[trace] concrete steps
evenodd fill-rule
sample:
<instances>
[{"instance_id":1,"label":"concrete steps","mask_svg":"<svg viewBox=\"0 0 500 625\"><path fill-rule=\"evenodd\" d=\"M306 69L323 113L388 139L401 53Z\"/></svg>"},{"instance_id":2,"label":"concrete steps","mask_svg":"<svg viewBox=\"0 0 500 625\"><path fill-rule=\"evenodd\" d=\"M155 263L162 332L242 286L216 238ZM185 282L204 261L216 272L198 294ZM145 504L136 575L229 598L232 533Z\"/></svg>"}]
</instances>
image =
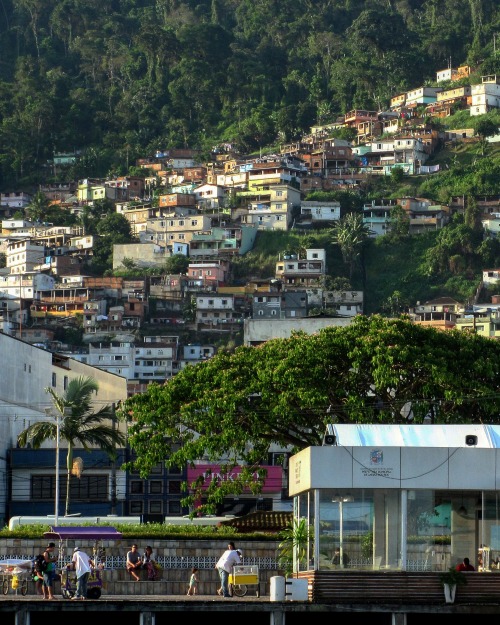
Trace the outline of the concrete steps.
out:
<instances>
[{"instance_id":1,"label":"concrete steps","mask_svg":"<svg viewBox=\"0 0 500 625\"><path fill-rule=\"evenodd\" d=\"M173 590L174 584L166 581L112 581L105 582L102 591L103 596L108 595L141 595L139 596L152 595L186 594L181 592ZM182 584L182 590L187 585Z\"/></svg>"},{"instance_id":2,"label":"concrete steps","mask_svg":"<svg viewBox=\"0 0 500 625\"><path fill-rule=\"evenodd\" d=\"M114 595L182 595L187 593L190 570L174 569L164 569L161 573L161 579L154 581L147 581L145 571L140 571L141 581L137 582L133 580L128 572L122 569L102 570L103 588L103 594ZM217 570L202 570L198 593L208 595L215 594L220 585Z\"/></svg>"}]
</instances>

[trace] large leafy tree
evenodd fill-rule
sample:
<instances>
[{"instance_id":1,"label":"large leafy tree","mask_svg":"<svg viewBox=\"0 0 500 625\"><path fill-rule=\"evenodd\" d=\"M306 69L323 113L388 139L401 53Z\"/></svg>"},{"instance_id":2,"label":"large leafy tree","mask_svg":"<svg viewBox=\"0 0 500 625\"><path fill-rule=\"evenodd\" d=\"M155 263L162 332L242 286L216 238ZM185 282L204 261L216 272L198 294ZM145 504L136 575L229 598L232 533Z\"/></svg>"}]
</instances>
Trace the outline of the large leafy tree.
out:
<instances>
[{"instance_id":1,"label":"large leafy tree","mask_svg":"<svg viewBox=\"0 0 500 625\"><path fill-rule=\"evenodd\" d=\"M101 219L97 224L96 229L98 236L94 240L94 245L92 263L92 269L95 274L102 273L112 269L113 246L116 244L126 244L134 241L129 221L123 215L116 213L112 213Z\"/></svg>"},{"instance_id":2,"label":"large leafy tree","mask_svg":"<svg viewBox=\"0 0 500 625\"><path fill-rule=\"evenodd\" d=\"M89 452L94 445L105 451L111 457L115 457L116 447L125 445L125 437L112 423L115 418L115 413L113 405L106 405L94 412L92 402L92 395L98 391L98 383L91 377L80 377L70 381L63 395L58 395L51 387L47 388L46 392L50 394L60 422L60 439L67 442L67 454L66 459L67 477L65 511L66 516L70 513L70 492L71 476L73 468L73 452L75 447L80 446ZM50 421L37 421L24 430L18 437L18 443L23 448L29 441L34 449L38 449L46 440L56 440L57 434L57 425L55 419ZM111 424L105 423L111 419Z\"/></svg>"},{"instance_id":3,"label":"large leafy tree","mask_svg":"<svg viewBox=\"0 0 500 625\"><path fill-rule=\"evenodd\" d=\"M258 467L265 462L270 444L296 451L308 446L321 444L326 423L421 423L426 415L431 414L436 423L497 423L500 404L500 343L475 335L456 331L444 332L415 324L404 318L396 320L373 316L358 317L347 327L329 327L313 335L297 334L288 339L274 339L258 347L239 347L232 353L219 353L209 361L184 369L164 385L151 384L146 393L129 398L124 405L124 414L130 419L129 442L137 456L134 466L145 477L158 462L163 461L169 466L183 466L202 459L219 463L222 457L227 471L237 465L244 467L241 476L229 481L202 479L191 485L185 503L190 504L200 498L202 484L206 489L207 505L201 509L208 511L228 493L241 493L246 485L257 492L266 473Z\"/></svg>"}]
</instances>

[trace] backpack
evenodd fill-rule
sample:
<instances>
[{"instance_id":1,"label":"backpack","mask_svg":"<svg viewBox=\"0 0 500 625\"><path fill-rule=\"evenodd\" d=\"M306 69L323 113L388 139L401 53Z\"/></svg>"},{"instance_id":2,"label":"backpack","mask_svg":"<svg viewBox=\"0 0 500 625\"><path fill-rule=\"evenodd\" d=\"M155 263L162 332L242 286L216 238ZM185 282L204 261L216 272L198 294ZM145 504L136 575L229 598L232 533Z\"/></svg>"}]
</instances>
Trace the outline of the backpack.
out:
<instances>
[{"instance_id":1,"label":"backpack","mask_svg":"<svg viewBox=\"0 0 500 625\"><path fill-rule=\"evenodd\" d=\"M35 559L35 563L34 568L39 571L43 573L47 570L48 563L45 559L43 552L42 554L38 554Z\"/></svg>"}]
</instances>

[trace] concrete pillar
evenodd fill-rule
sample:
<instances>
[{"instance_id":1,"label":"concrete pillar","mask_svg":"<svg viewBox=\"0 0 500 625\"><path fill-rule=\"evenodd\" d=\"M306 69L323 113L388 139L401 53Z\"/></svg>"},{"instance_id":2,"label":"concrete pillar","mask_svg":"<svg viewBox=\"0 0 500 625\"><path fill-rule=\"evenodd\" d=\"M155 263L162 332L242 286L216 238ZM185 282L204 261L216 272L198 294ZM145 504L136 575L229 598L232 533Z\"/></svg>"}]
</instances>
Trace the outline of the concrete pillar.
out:
<instances>
[{"instance_id":1,"label":"concrete pillar","mask_svg":"<svg viewBox=\"0 0 500 625\"><path fill-rule=\"evenodd\" d=\"M155 625L155 613L151 612L147 611L149 612L141 612L140 615L139 625Z\"/></svg>"},{"instance_id":2,"label":"concrete pillar","mask_svg":"<svg viewBox=\"0 0 500 625\"><path fill-rule=\"evenodd\" d=\"M406 625L407 621L407 614L405 613L392 613L391 624L392 625Z\"/></svg>"},{"instance_id":3,"label":"concrete pillar","mask_svg":"<svg viewBox=\"0 0 500 625\"><path fill-rule=\"evenodd\" d=\"M15 625L30 625L30 612L25 608L21 608L16 612L15 617Z\"/></svg>"},{"instance_id":4,"label":"concrete pillar","mask_svg":"<svg viewBox=\"0 0 500 625\"><path fill-rule=\"evenodd\" d=\"M280 610L281 611L271 612L270 615L270 625L285 625L285 614L284 612Z\"/></svg>"}]
</instances>

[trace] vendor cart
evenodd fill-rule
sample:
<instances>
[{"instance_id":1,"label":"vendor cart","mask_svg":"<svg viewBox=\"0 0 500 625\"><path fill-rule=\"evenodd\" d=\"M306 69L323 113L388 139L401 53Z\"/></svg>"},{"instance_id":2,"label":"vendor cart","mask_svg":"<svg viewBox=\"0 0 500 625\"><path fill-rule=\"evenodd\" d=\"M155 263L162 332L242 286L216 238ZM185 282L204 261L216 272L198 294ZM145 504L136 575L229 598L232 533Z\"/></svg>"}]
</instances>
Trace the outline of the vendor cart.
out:
<instances>
[{"instance_id":1,"label":"vendor cart","mask_svg":"<svg viewBox=\"0 0 500 625\"><path fill-rule=\"evenodd\" d=\"M19 591L24 597L28 591L28 582L32 577L32 570L33 564L32 560L11 559L0 561L0 574L2 591L4 595L8 594L10 587L17 595Z\"/></svg>"},{"instance_id":2,"label":"vendor cart","mask_svg":"<svg viewBox=\"0 0 500 625\"><path fill-rule=\"evenodd\" d=\"M93 568L87 582L87 599L99 599L102 593L103 582L100 568ZM61 573L61 593L63 598L70 599L75 595L77 580L75 571L66 569L63 569Z\"/></svg>"},{"instance_id":3,"label":"vendor cart","mask_svg":"<svg viewBox=\"0 0 500 625\"><path fill-rule=\"evenodd\" d=\"M236 565L233 567L233 571L229 576L229 591L231 596L235 595L236 596L241 597L246 595L248 591L248 586L256 585L256 596L260 597L259 574L258 565Z\"/></svg>"},{"instance_id":4,"label":"vendor cart","mask_svg":"<svg viewBox=\"0 0 500 625\"><path fill-rule=\"evenodd\" d=\"M44 538L51 539L59 539L59 561L61 565L61 593L64 598L70 599L76 594L76 572L67 568L71 563L72 548L68 548L68 539L72 541L86 552L85 544L88 541L93 541L93 546L87 552L94 563L87 585L87 599L100 599L104 585L103 580L103 572L106 564L105 551L102 545L102 539L122 539L122 534L113 527L106 526L98 527L52 527L50 532L44 533ZM69 557L64 555L69 551Z\"/></svg>"}]
</instances>

